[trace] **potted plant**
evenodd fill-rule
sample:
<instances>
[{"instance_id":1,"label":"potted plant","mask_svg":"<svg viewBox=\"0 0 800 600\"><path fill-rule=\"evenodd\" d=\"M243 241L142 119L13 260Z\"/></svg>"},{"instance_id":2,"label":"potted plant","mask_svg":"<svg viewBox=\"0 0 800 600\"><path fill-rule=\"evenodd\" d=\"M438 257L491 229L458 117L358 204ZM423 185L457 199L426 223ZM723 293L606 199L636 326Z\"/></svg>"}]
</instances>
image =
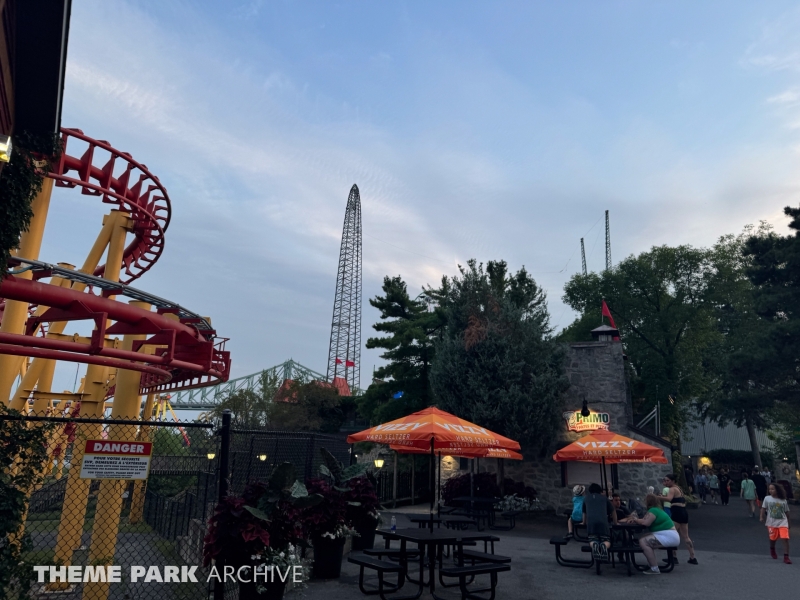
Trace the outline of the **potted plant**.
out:
<instances>
[{"instance_id":1,"label":"potted plant","mask_svg":"<svg viewBox=\"0 0 800 600\"><path fill-rule=\"evenodd\" d=\"M303 527L306 535L313 545L314 552L313 577L323 579L338 578L341 572L341 564L346 537L357 534L351 527L352 523L348 519L348 506L355 506L359 501L349 500L347 496L352 491L348 484L352 480L363 475L366 470L367 465L352 465L345 468L326 448L321 448L323 463L320 467L320 477L308 481L308 491L323 497L324 501L306 511L303 516Z\"/></svg>"},{"instance_id":2,"label":"potted plant","mask_svg":"<svg viewBox=\"0 0 800 600\"><path fill-rule=\"evenodd\" d=\"M380 503L377 496L375 483L371 475L365 474L348 481L347 486L350 491L345 493L347 504L347 519L358 535L353 538L352 545L353 550L373 549L377 526L380 524Z\"/></svg>"},{"instance_id":3,"label":"potted plant","mask_svg":"<svg viewBox=\"0 0 800 600\"><path fill-rule=\"evenodd\" d=\"M291 543L301 537L302 512L323 502L322 496L309 493L303 484L295 480L294 467L289 463L284 463L275 469L267 484L259 483L249 485L241 497L229 496L218 505L210 521L209 531L204 541L204 565L209 566L213 561L219 573L223 572L223 567L234 567L237 571L242 567L250 567L250 573L267 570L266 582L240 582L239 596L241 600L278 600L282 598L288 578L285 574L301 564Z\"/></svg>"}]
</instances>

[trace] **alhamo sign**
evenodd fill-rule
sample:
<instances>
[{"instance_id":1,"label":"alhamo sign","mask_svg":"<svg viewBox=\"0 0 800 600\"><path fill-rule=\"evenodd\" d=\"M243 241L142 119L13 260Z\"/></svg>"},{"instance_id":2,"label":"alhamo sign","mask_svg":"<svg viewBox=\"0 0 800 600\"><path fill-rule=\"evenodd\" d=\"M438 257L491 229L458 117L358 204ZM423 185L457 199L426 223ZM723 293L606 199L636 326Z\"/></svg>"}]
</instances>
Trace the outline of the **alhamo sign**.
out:
<instances>
[{"instance_id":1,"label":"alhamo sign","mask_svg":"<svg viewBox=\"0 0 800 600\"><path fill-rule=\"evenodd\" d=\"M586 417L582 416L580 410L576 411L565 411L562 416L566 420L568 429L570 431L582 432L583 431L592 431L601 429L605 430L609 429L610 417L609 413L604 413L592 412Z\"/></svg>"},{"instance_id":2,"label":"alhamo sign","mask_svg":"<svg viewBox=\"0 0 800 600\"><path fill-rule=\"evenodd\" d=\"M415 448L449 454L449 449L486 448L500 448L517 452L520 448L520 443L433 407L431 407L396 420L376 426L347 437L347 442L352 443L364 441L375 442L390 445L400 450L400 447Z\"/></svg>"}]
</instances>

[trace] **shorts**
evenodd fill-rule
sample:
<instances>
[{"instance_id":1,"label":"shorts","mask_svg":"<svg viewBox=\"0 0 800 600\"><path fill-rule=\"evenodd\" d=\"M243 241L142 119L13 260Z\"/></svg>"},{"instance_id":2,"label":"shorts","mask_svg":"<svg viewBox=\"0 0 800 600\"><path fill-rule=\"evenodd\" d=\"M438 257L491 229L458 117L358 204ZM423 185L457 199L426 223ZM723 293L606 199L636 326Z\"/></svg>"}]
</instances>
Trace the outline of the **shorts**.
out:
<instances>
[{"instance_id":1,"label":"shorts","mask_svg":"<svg viewBox=\"0 0 800 600\"><path fill-rule=\"evenodd\" d=\"M673 529L669 530L654 532L647 538L647 543L652 547L677 547L680 543L680 537L677 531ZM653 541L657 542L657 545L653 543Z\"/></svg>"},{"instance_id":2,"label":"shorts","mask_svg":"<svg viewBox=\"0 0 800 600\"><path fill-rule=\"evenodd\" d=\"M673 505L671 508L671 518L674 523L684 524L688 524L689 520L687 509L682 505Z\"/></svg>"},{"instance_id":3,"label":"shorts","mask_svg":"<svg viewBox=\"0 0 800 600\"><path fill-rule=\"evenodd\" d=\"M671 507L663 507L664 512L669 516L671 516Z\"/></svg>"},{"instance_id":4,"label":"shorts","mask_svg":"<svg viewBox=\"0 0 800 600\"><path fill-rule=\"evenodd\" d=\"M771 541L775 541L779 538L789 540L789 527L768 527L769 538Z\"/></svg>"}]
</instances>

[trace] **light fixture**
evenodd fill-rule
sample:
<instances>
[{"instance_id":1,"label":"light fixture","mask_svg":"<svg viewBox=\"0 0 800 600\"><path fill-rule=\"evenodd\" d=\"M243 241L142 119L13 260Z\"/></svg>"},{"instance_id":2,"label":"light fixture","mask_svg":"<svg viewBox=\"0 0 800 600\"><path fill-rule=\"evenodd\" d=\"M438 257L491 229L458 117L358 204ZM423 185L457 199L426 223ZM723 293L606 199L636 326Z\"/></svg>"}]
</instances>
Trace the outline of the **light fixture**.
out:
<instances>
[{"instance_id":1,"label":"light fixture","mask_svg":"<svg viewBox=\"0 0 800 600\"><path fill-rule=\"evenodd\" d=\"M591 413L588 407L588 404L586 399L584 398L581 411L580 414L584 417L589 417Z\"/></svg>"},{"instance_id":2,"label":"light fixture","mask_svg":"<svg viewBox=\"0 0 800 600\"><path fill-rule=\"evenodd\" d=\"M383 458L377 458L375 459L374 460L374 465L377 469L381 469L384 465L384 461L385 462Z\"/></svg>"},{"instance_id":3,"label":"light fixture","mask_svg":"<svg viewBox=\"0 0 800 600\"><path fill-rule=\"evenodd\" d=\"M260 461L266 461L267 457L267 455L265 454L259 454L258 457Z\"/></svg>"},{"instance_id":4,"label":"light fixture","mask_svg":"<svg viewBox=\"0 0 800 600\"><path fill-rule=\"evenodd\" d=\"M210 452L206 454L208 455L207 456L208 460L212 460L215 458L216 454L214 452Z\"/></svg>"},{"instance_id":5,"label":"light fixture","mask_svg":"<svg viewBox=\"0 0 800 600\"><path fill-rule=\"evenodd\" d=\"M11 157L12 151L12 144L11 137L7 135L0 135L0 162L9 162Z\"/></svg>"}]
</instances>

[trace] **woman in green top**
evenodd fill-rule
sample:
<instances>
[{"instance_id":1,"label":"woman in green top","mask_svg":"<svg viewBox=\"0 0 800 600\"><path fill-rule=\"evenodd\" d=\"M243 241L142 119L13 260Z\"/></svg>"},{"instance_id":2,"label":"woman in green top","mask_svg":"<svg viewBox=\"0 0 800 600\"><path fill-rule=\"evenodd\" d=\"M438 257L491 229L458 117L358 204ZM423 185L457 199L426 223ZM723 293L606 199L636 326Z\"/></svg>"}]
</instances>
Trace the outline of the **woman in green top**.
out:
<instances>
[{"instance_id":1,"label":"woman in green top","mask_svg":"<svg viewBox=\"0 0 800 600\"><path fill-rule=\"evenodd\" d=\"M640 519L633 516L627 521L648 527L651 532L639 538L639 543L651 569L643 572L649 575L660 574L660 572L655 554L655 548L676 547L680 544L680 537L670 516L666 514L662 508L661 502L655 494L647 494L646 499L647 514Z\"/></svg>"},{"instance_id":2,"label":"woman in green top","mask_svg":"<svg viewBox=\"0 0 800 600\"><path fill-rule=\"evenodd\" d=\"M757 497L755 484L749 477L747 472L743 470L740 493L740 497L743 497L747 503L747 508L751 518L755 518L756 505L755 507Z\"/></svg>"}]
</instances>

